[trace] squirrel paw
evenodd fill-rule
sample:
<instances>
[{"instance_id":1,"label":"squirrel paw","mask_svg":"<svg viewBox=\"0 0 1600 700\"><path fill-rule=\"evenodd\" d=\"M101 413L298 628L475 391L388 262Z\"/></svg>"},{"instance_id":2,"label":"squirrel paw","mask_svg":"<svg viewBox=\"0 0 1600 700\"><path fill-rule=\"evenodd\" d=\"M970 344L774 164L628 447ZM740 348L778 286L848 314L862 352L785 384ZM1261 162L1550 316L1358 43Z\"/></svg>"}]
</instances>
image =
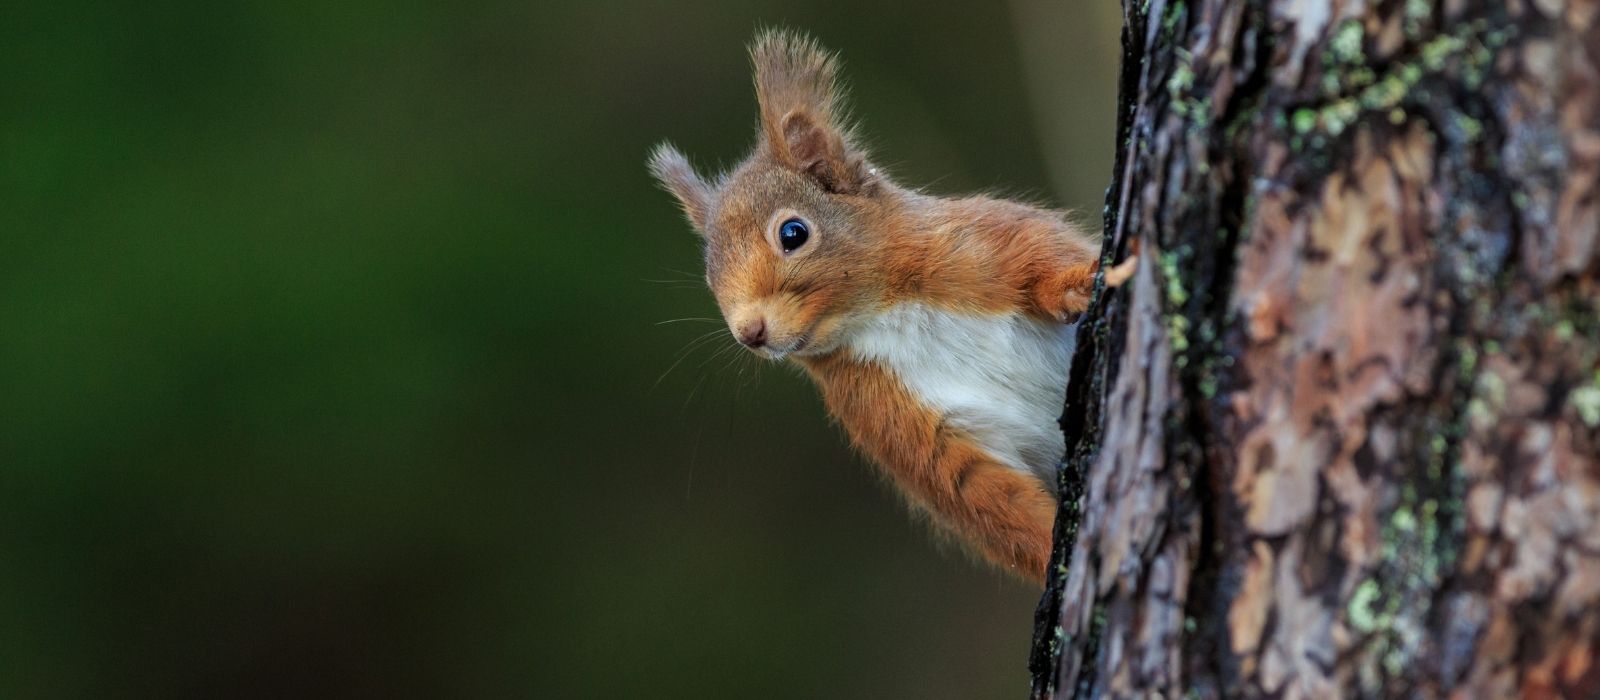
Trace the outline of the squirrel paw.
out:
<instances>
[{"instance_id":1,"label":"squirrel paw","mask_svg":"<svg viewBox=\"0 0 1600 700\"><path fill-rule=\"evenodd\" d=\"M1087 309L1092 294L1095 268L1093 264L1078 263L1058 270L1032 291L1038 308L1060 323L1072 323Z\"/></svg>"},{"instance_id":2,"label":"squirrel paw","mask_svg":"<svg viewBox=\"0 0 1600 700\"><path fill-rule=\"evenodd\" d=\"M1068 324L1075 322L1082 313L1088 309L1089 296L1077 290L1069 290L1063 294L1058 304L1048 310L1059 323Z\"/></svg>"}]
</instances>

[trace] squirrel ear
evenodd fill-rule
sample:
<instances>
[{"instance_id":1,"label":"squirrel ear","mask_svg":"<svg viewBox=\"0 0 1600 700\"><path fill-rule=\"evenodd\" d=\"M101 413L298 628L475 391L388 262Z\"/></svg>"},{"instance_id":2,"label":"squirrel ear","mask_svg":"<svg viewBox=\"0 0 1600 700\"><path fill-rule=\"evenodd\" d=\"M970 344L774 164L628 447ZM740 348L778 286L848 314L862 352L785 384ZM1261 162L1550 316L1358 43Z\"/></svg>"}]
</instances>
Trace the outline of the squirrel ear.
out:
<instances>
[{"instance_id":1,"label":"squirrel ear","mask_svg":"<svg viewBox=\"0 0 1600 700\"><path fill-rule=\"evenodd\" d=\"M856 193L866 184L865 156L852 143L840 106L841 96L837 81L837 60L814 41L801 35L783 30L768 30L759 35L750 49L754 70L765 149L782 164L812 176L827 190L837 193Z\"/></svg>"},{"instance_id":2,"label":"squirrel ear","mask_svg":"<svg viewBox=\"0 0 1600 700\"><path fill-rule=\"evenodd\" d=\"M655 148L649 159L649 169L660 185L675 196L696 232L704 234L713 189L695 171L685 156L668 143L662 143Z\"/></svg>"},{"instance_id":3,"label":"squirrel ear","mask_svg":"<svg viewBox=\"0 0 1600 700\"><path fill-rule=\"evenodd\" d=\"M827 191L840 194L853 194L860 190L865 180L864 158L852 151L840 133L815 124L807 114L797 110L789 113L782 120L783 147L788 157L786 161L794 168L811 176Z\"/></svg>"}]
</instances>

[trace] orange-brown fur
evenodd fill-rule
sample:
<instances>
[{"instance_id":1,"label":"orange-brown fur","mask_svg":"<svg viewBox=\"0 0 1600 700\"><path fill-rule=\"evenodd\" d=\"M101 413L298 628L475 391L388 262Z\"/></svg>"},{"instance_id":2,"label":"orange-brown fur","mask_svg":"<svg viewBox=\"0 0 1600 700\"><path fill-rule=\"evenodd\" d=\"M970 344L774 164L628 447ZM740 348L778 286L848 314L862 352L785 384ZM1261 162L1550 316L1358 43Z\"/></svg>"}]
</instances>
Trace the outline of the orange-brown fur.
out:
<instances>
[{"instance_id":1,"label":"orange-brown fur","mask_svg":"<svg viewBox=\"0 0 1600 700\"><path fill-rule=\"evenodd\" d=\"M853 361L838 353L798 360L818 383L830 412L846 427L854 445L881 466L912 502L930 514L936 523L960 536L984 557L1012 573L1031 580L1041 580L1051 553L1052 528L1057 503L1041 481L1000 464L967 434L921 406L891 374L872 363Z\"/></svg>"},{"instance_id":2,"label":"orange-brown fur","mask_svg":"<svg viewBox=\"0 0 1600 700\"><path fill-rule=\"evenodd\" d=\"M979 440L957 428L922 401L890 370L849 354L851 333L865 320L907 301L974 317L1017 313L1061 323L1084 311L1098 266L1096 240L1074 228L1055 212L992 197L940 198L900 187L872 165L854 139L842 111L834 58L809 40L784 32L767 32L752 47L761 119L756 148L746 160L713 183L702 179L679 152L662 145L650 160L653 173L679 200L695 229L705 237L707 279L733 331L758 319L769 332L769 342L757 351L774 358L793 355L821 387L828 407L858 447L882 467L912 500L994 563L1033 581L1041 580L1048 559L1055 507L1053 484L1001 463ZM776 245L775 226L791 214L808 221L813 238L801 248L786 252Z\"/></svg>"}]
</instances>

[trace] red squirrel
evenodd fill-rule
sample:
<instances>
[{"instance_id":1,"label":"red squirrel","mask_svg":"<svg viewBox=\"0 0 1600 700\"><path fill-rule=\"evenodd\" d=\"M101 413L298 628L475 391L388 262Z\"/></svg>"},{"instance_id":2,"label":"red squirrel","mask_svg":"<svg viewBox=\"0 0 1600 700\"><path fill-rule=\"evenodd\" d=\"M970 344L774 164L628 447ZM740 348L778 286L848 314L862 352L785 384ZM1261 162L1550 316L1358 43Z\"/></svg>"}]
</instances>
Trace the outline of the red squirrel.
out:
<instances>
[{"instance_id":1,"label":"red squirrel","mask_svg":"<svg viewBox=\"0 0 1600 700\"><path fill-rule=\"evenodd\" d=\"M705 246L706 279L736 340L763 358L796 361L819 386L828 409L856 446L883 469L910 502L990 562L1029 581L1042 582L1051 552L1058 464L1065 443L1056 421L1063 405L1077 316L1087 308L1098 267L1099 239L1069 224L1061 213L995 197L942 198L900 186L869 161L844 114L836 57L803 35L776 29L760 34L750 47L759 107L758 142L748 157L726 174L707 181L669 143L656 147L648 166L661 185L676 197Z\"/></svg>"}]
</instances>

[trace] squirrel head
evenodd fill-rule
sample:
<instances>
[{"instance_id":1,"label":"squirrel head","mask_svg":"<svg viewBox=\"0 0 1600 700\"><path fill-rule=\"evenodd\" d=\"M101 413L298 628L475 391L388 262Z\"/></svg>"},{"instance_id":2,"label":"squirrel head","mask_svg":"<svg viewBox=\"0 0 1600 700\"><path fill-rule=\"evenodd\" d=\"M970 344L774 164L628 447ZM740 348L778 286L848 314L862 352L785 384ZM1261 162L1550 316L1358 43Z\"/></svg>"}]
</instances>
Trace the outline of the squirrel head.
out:
<instances>
[{"instance_id":1,"label":"squirrel head","mask_svg":"<svg viewBox=\"0 0 1600 700\"><path fill-rule=\"evenodd\" d=\"M706 277L734 337L759 355L775 359L790 355L822 354L837 349L850 331L851 321L878 304L885 285L878 262L883 241L893 232L901 196L899 190L868 163L866 153L856 145L842 109L836 58L810 39L781 29L762 32L750 47L760 116L757 143L750 155L731 171L710 181L701 177L682 154L666 143L655 148L649 167L662 186L677 198L692 226L705 242Z\"/></svg>"}]
</instances>

